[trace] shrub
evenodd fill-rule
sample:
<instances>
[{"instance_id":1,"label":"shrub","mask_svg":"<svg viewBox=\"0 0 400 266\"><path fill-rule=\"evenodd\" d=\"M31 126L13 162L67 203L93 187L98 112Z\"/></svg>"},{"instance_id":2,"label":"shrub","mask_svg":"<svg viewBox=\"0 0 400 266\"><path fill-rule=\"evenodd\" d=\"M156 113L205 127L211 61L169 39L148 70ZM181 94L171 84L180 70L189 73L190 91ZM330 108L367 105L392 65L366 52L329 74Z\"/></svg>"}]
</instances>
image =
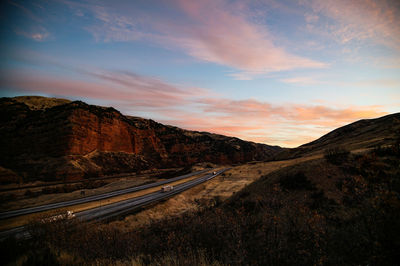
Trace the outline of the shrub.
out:
<instances>
[{"instance_id":1,"label":"shrub","mask_svg":"<svg viewBox=\"0 0 400 266\"><path fill-rule=\"evenodd\" d=\"M309 180L308 179L303 172L298 172L294 175L289 175L283 176L280 180L280 185L283 189L292 190L311 190L315 189L315 187L313 183Z\"/></svg>"},{"instance_id":2,"label":"shrub","mask_svg":"<svg viewBox=\"0 0 400 266\"><path fill-rule=\"evenodd\" d=\"M400 152L400 144L398 143L393 144L395 145L387 146L377 146L373 149L373 153L378 156L399 156Z\"/></svg>"},{"instance_id":3,"label":"shrub","mask_svg":"<svg viewBox=\"0 0 400 266\"><path fill-rule=\"evenodd\" d=\"M349 157L350 153L349 151L342 147L333 147L335 148L330 148L325 150L324 154L324 158L330 163L337 165L341 164L347 161L348 157Z\"/></svg>"}]
</instances>

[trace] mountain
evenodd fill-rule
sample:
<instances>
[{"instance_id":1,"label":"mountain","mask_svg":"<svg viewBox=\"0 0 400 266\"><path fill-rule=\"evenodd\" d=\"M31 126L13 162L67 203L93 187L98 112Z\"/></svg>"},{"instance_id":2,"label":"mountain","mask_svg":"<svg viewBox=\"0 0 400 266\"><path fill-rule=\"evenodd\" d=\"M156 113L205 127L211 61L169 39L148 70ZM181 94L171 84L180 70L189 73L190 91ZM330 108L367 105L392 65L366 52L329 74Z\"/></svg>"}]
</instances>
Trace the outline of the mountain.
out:
<instances>
[{"instance_id":1,"label":"mountain","mask_svg":"<svg viewBox=\"0 0 400 266\"><path fill-rule=\"evenodd\" d=\"M171 126L164 125L151 120L135 117L125 116L113 108L89 105L84 102L33 96L0 99L0 133L2 137L0 141L0 166L8 171L12 171L25 181L30 180L37 180L78 179L88 176L96 176L131 172L154 168L168 168L186 166L200 162L210 162L220 164L233 164L256 160L265 160L281 150L280 147L244 141L237 138L224 136L205 132L190 131Z\"/></svg>"},{"instance_id":2,"label":"mountain","mask_svg":"<svg viewBox=\"0 0 400 266\"><path fill-rule=\"evenodd\" d=\"M123 219L102 225L74 223L66 219L60 223L49 223L45 228L41 222L31 229L36 234L30 247L36 251L46 243L46 248L39 249L39 256L32 252L31 258L52 258L62 264L74 262L92 262L94 257L100 265L115 265L114 261L130 264L134 261L139 264L182 265L392 265L398 265L400 244L400 143L391 137L392 128L397 128L396 115L352 124L334 131L318 140L303 146L317 149L333 146L337 143L348 144L349 148L361 148L381 143L383 147L359 153L348 154L339 160L332 160L328 157L304 158L278 162L256 162L239 165L224 173L204 188L185 192L182 195L141 213L136 212ZM238 190L224 182L241 182L252 175L257 179ZM2 245L11 254L21 245L15 241L9 241ZM397 145L388 145L395 140ZM192 204L195 200L198 210Z\"/></svg>"},{"instance_id":3,"label":"mountain","mask_svg":"<svg viewBox=\"0 0 400 266\"><path fill-rule=\"evenodd\" d=\"M325 135L311 142L292 149L285 149L280 153L276 155L275 159L285 159L320 153L324 152L327 149L338 147L344 148L348 150L366 149L379 146L392 145L400 140L400 113L396 113L373 119L364 119L336 129Z\"/></svg>"}]
</instances>

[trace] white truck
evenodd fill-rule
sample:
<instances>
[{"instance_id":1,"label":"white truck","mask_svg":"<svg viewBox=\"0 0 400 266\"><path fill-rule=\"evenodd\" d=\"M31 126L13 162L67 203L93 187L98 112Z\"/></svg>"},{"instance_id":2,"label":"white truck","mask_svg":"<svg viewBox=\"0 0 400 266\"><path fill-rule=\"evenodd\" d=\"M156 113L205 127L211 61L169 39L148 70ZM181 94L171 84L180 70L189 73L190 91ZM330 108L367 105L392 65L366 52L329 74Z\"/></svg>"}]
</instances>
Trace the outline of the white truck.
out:
<instances>
[{"instance_id":1,"label":"white truck","mask_svg":"<svg viewBox=\"0 0 400 266\"><path fill-rule=\"evenodd\" d=\"M64 219L71 219L75 217L75 213L74 215L73 211L66 211L66 213L61 214L52 216L47 218L42 219L41 221L44 223L49 223Z\"/></svg>"},{"instance_id":2,"label":"white truck","mask_svg":"<svg viewBox=\"0 0 400 266\"><path fill-rule=\"evenodd\" d=\"M216 171L215 171L211 174L216 175Z\"/></svg>"},{"instance_id":3,"label":"white truck","mask_svg":"<svg viewBox=\"0 0 400 266\"><path fill-rule=\"evenodd\" d=\"M175 188L171 185L165 185L167 186L163 186L161 189L161 192L168 192L173 190Z\"/></svg>"}]
</instances>

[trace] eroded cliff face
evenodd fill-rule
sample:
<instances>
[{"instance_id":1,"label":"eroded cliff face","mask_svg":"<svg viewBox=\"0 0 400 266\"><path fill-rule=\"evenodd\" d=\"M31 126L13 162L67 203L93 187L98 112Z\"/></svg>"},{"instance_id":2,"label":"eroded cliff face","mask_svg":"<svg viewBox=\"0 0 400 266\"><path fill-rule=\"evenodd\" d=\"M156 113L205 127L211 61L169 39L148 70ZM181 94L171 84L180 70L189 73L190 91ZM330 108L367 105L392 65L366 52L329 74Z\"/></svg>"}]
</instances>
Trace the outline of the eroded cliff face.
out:
<instances>
[{"instance_id":1,"label":"eroded cliff face","mask_svg":"<svg viewBox=\"0 0 400 266\"><path fill-rule=\"evenodd\" d=\"M89 105L79 101L73 102L65 102L42 109L34 108L12 98L2 98L0 104L1 115L0 119L1 147L0 157L1 161L0 165L17 173L25 179L77 179L85 177L138 171L151 168L172 167L185 166L199 162L210 162L221 164L241 163L253 160L263 160L275 154L281 148L243 141L239 139L203 132L186 131L172 126L166 126L156 122L136 117L128 117L123 115L115 109Z\"/></svg>"},{"instance_id":2,"label":"eroded cliff face","mask_svg":"<svg viewBox=\"0 0 400 266\"><path fill-rule=\"evenodd\" d=\"M130 153L142 155L157 155L162 158L167 157L166 152L159 138L155 135L155 131L151 128L147 127L143 128L139 128L132 124L129 119L122 115L117 111L113 109L101 109L101 107L91 107L82 103L72 103L73 108L70 113L68 119L72 126L71 130L71 134L69 138L67 153L69 154L84 155L94 151L109 151Z\"/></svg>"}]
</instances>

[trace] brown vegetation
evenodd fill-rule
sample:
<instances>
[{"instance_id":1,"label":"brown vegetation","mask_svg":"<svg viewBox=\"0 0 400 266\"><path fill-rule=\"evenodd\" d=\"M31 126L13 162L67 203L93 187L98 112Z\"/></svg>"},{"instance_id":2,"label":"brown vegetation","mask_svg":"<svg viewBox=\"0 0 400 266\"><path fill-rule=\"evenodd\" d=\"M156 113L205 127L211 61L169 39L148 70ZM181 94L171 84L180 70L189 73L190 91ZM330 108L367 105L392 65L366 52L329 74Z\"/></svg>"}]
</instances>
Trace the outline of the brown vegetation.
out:
<instances>
[{"instance_id":1,"label":"brown vegetation","mask_svg":"<svg viewBox=\"0 0 400 266\"><path fill-rule=\"evenodd\" d=\"M336 165L328 163L323 159L318 159L283 168L264 176L241 191L225 202L216 202L214 206L192 213L187 213L177 217L162 220L127 231L112 225L93 226L84 224L76 224L72 226L67 222L48 225L33 232L38 232L30 242L25 242L30 253L23 252L25 261L40 259L40 263L49 262L73 263L94 261L101 264L115 263L116 261L137 262L142 264L167 262L172 260L174 264L195 264L207 258L206 263L274 265L314 265L318 264L339 265L395 265L398 261L400 219L400 186L399 171L400 155L395 147L385 150L379 150L361 155L351 155L345 162ZM296 185L287 187L286 178L297 180ZM15 244L9 242L2 249L11 249ZM20 255L14 254L13 260ZM59 256L63 252L69 255Z\"/></svg>"},{"instance_id":2,"label":"brown vegetation","mask_svg":"<svg viewBox=\"0 0 400 266\"><path fill-rule=\"evenodd\" d=\"M66 104L71 102L70 100L64 99L54 98L50 98L39 96L19 96L12 98L17 102L22 103L26 105L32 110L45 110L45 109L54 107L60 105Z\"/></svg>"},{"instance_id":3,"label":"brown vegetation","mask_svg":"<svg viewBox=\"0 0 400 266\"><path fill-rule=\"evenodd\" d=\"M333 164L340 164L346 161L347 161L348 157L349 157L350 153L349 151L341 147L333 147L335 148L330 148L325 150L324 154L324 158L329 162Z\"/></svg>"},{"instance_id":4,"label":"brown vegetation","mask_svg":"<svg viewBox=\"0 0 400 266\"><path fill-rule=\"evenodd\" d=\"M25 241L6 240L0 244L4 263L29 264L98 265L123 264L192 265L203 264L244 265L395 265L400 259L400 162L399 113L372 120L362 120L333 131L317 140L294 149L286 149L272 161L268 161L278 148L259 146L232 138L206 133L186 131L139 118L123 116L114 109L91 106L78 102L46 108L46 111L31 111L37 109L3 99L4 108L18 121L27 115L64 117L68 128L73 128L71 147L56 143L63 153L70 148L75 151L75 155L58 155L51 159L42 157L21 157L26 163L21 169L32 167L36 172L44 162L70 177L78 173L85 173L89 176L117 169L142 171L146 167L165 164L190 165L204 154L203 161L218 163L250 162L237 166L220 176L143 211L129 215L123 219L106 224L88 224L69 219L61 219L45 224L40 216L29 227L32 238ZM116 133L115 124L121 125L118 137L128 132L136 132L135 153L130 153L132 143L115 145L99 138L94 125L106 126L105 135ZM86 135L77 129L85 125L89 127ZM86 154L91 145L103 147ZM89 139L94 141L89 146L80 145ZM26 125L16 123L11 125L19 129ZM43 155L53 151L44 149ZM12 130L6 126L2 131Z\"/></svg>"},{"instance_id":5,"label":"brown vegetation","mask_svg":"<svg viewBox=\"0 0 400 266\"><path fill-rule=\"evenodd\" d=\"M162 185L154 187L116 196L102 200L94 201L70 206L48 211L46 211L39 213L34 213L16 217L10 218L4 220L0 220L0 231L24 225L36 219L41 216L51 214L55 212L63 212L69 210L74 212L78 212L98 207L102 205L106 205L125 200L141 196L161 190ZM194 179L199 177L201 175L195 175L190 177L169 183L170 185L174 186Z\"/></svg>"},{"instance_id":6,"label":"brown vegetation","mask_svg":"<svg viewBox=\"0 0 400 266\"><path fill-rule=\"evenodd\" d=\"M357 121L334 130L316 140L293 149L285 149L273 157L277 160L280 160L324 153L327 150L337 149L339 147L344 147L350 151L372 149L377 146L392 145L396 144L398 142L400 134L400 113L396 113L373 119L365 119Z\"/></svg>"},{"instance_id":7,"label":"brown vegetation","mask_svg":"<svg viewBox=\"0 0 400 266\"><path fill-rule=\"evenodd\" d=\"M261 162L254 163L252 162L235 167L219 176L207 182L193 188L154 206L128 216L122 220L111 222L116 226L120 228L126 228L127 230L169 217L176 217L184 213L197 211L207 207L214 206L216 202L224 201L250 184L260 178L260 176L268 174L278 169L322 157L320 156L309 157L283 161Z\"/></svg>"}]
</instances>

